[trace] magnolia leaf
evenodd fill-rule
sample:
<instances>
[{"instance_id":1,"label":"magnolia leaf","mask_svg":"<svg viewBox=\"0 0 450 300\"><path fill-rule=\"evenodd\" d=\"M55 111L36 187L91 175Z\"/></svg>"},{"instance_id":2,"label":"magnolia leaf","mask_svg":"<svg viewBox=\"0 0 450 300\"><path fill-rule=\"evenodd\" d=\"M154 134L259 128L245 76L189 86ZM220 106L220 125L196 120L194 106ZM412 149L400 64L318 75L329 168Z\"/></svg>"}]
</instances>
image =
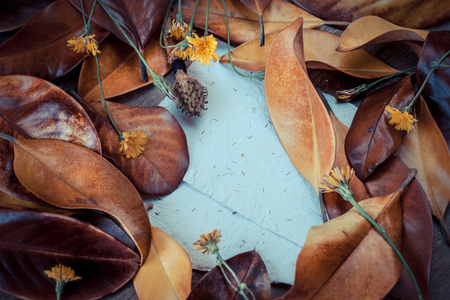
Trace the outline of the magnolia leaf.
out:
<instances>
[{"instance_id":1,"label":"magnolia leaf","mask_svg":"<svg viewBox=\"0 0 450 300\"><path fill-rule=\"evenodd\" d=\"M36 195L48 203L65 209L83 209L98 210L106 213L114 218L133 240L137 246L141 255L141 262L145 261L150 248L150 230L149 219L140 196L129 180L105 159L98 154L81 146L65 141L49 139L12 139L14 146L14 170L21 183Z\"/></svg>"},{"instance_id":2,"label":"magnolia leaf","mask_svg":"<svg viewBox=\"0 0 450 300\"><path fill-rule=\"evenodd\" d=\"M283 147L297 170L302 174L317 191L324 174L328 174L334 162L335 150L335 136L328 112L307 75L302 48L302 20L299 19L278 34L273 41L268 54L265 78L265 85L266 101L270 117Z\"/></svg>"},{"instance_id":3,"label":"magnolia leaf","mask_svg":"<svg viewBox=\"0 0 450 300\"><path fill-rule=\"evenodd\" d=\"M445 141L438 127L432 117L423 98L415 105L415 117L418 121L415 129L406 135L396 154L407 166L418 170L417 178L424 189L428 199L431 212L439 221L443 233L449 244L450 242L450 234L444 222L444 216L450 200L450 187L448 183L450 182L450 155Z\"/></svg>"},{"instance_id":4,"label":"magnolia leaf","mask_svg":"<svg viewBox=\"0 0 450 300\"><path fill-rule=\"evenodd\" d=\"M425 86L422 94L427 101L428 106L433 117L443 134L449 148L450 146L450 68L446 67L441 67L433 72ZM417 67L416 76L417 74L417 84L421 86L431 69L429 64L435 61L439 61L446 53L450 48L450 31L441 31L439 32L430 32L424 44ZM450 65L450 57L448 57L441 63L445 65Z\"/></svg>"},{"instance_id":5,"label":"magnolia leaf","mask_svg":"<svg viewBox=\"0 0 450 300\"><path fill-rule=\"evenodd\" d=\"M239 254L227 260L226 261L231 268L235 273L240 282L245 284L252 291L254 298L247 291L246 294L249 299L256 299L267 300L271 299L271 291L270 280L265 265L257 251L250 251ZM240 299L242 296L230 286L230 285L217 265L207 273L193 288L191 293L187 299L189 300L200 299ZM229 271L223 267L225 273L232 284L237 288L237 283Z\"/></svg>"},{"instance_id":6,"label":"magnolia leaf","mask_svg":"<svg viewBox=\"0 0 450 300\"><path fill-rule=\"evenodd\" d=\"M267 33L280 30L284 28L300 17L304 19L304 28L315 28L325 23L320 19L292 4L282 0L272 0L264 12L263 16L265 32ZM250 9L239 0L225 0L230 30L229 31L231 42L241 44L259 37L260 35L260 25L258 16ZM221 0L213 0L210 4L210 12L208 20L208 30L222 39L227 40L226 22L223 5ZM201 0L194 18L194 26L204 28L206 19L206 1ZM182 2L182 11L185 16L186 23L191 19L193 9L197 1L187 0Z\"/></svg>"},{"instance_id":7,"label":"magnolia leaf","mask_svg":"<svg viewBox=\"0 0 450 300\"><path fill-rule=\"evenodd\" d=\"M349 51L373 44L397 41L416 41L423 42L430 31L414 29L398 26L383 19L375 16L365 16L351 23L342 34L340 42L337 51Z\"/></svg>"},{"instance_id":8,"label":"magnolia leaf","mask_svg":"<svg viewBox=\"0 0 450 300\"><path fill-rule=\"evenodd\" d=\"M129 178L139 192L152 195L164 195L173 192L181 182L189 164L189 157L185 133L174 116L163 107L135 107L112 102L108 102L108 107L115 122L121 130L129 133L139 130L146 132L148 142L144 146L145 150L140 156L134 159L129 159L119 153L119 138L111 124L102 101L84 101L86 109L99 133L102 144L103 156L111 161L123 174Z\"/></svg>"},{"instance_id":9,"label":"magnolia leaf","mask_svg":"<svg viewBox=\"0 0 450 300\"><path fill-rule=\"evenodd\" d=\"M450 12L448 8L448 2L439 0L427 0L429 1L416 0L336 0L316 1L312 2L308 0L293 0L294 2L315 15L325 20L335 20L351 22L364 16L373 15L380 17L398 25L415 28L427 28L444 22L450 19Z\"/></svg>"},{"instance_id":10,"label":"magnolia leaf","mask_svg":"<svg viewBox=\"0 0 450 300\"><path fill-rule=\"evenodd\" d=\"M31 299L43 299L56 298L55 289L55 280L46 276L44 272L60 264L72 268L81 279L67 283L64 289L63 299L97 299L118 290L134 276L139 266L139 256L117 240L93 226L70 217L55 214L4 210L0 214L0 259L2 267L2 275L0 279L0 290L17 297Z\"/></svg>"},{"instance_id":11,"label":"magnolia leaf","mask_svg":"<svg viewBox=\"0 0 450 300\"><path fill-rule=\"evenodd\" d=\"M378 78L394 74L399 71L383 62L363 49L358 49L351 52L338 52L335 50L338 46L340 37L338 35L324 31L305 29L303 32L305 61L308 69L324 69L340 71L349 75L361 78ZM267 57L271 42L279 32L273 32L265 36L266 43L264 47L259 46L259 39L255 39L239 46L231 51L232 60L234 65L244 70L261 72L265 70ZM228 54L224 54L220 60L221 63L229 63Z\"/></svg>"},{"instance_id":12,"label":"magnolia leaf","mask_svg":"<svg viewBox=\"0 0 450 300\"><path fill-rule=\"evenodd\" d=\"M411 82L411 77L409 76L393 84L378 90L366 97L359 107L356 113L345 141L345 148L348 159L356 174L361 180L365 180L379 165L393 154L401 143L406 132L402 130L397 130L394 125L389 124L390 116L385 110L386 106L394 107L400 110L410 103L414 96L414 89Z\"/></svg>"},{"instance_id":13,"label":"magnolia leaf","mask_svg":"<svg viewBox=\"0 0 450 300\"><path fill-rule=\"evenodd\" d=\"M166 233L158 228L152 226L152 239L150 253L143 265L140 268L133 280L134 287L139 299L186 299L191 291L192 268L190 258L184 249L173 239Z\"/></svg>"},{"instance_id":14,"label":"magnolia leaf","mask_svg":"<svg viewBox=\"0 0 450 300\"><path fill-rule=\"evenodd\" d=\"M51 83L35 77L20 75L1 76L0 85L0 126L3 133L19 138L44 138L59 139L72 142L97 152L101 153L100 141L94 126L83 108L65 92ZM0 139L0 190L20 199L41 202L36 196L31 193L19 182L14 173L13 166L13 145L5 139Z\"/></svg>"},{"instance_id":15,"label":"magnolia leaf","mask_svg":"<svg viewBox=\"0 0 450 300\"><path fill-rule=\"evenodd\" d=\"M9 31L23 26L26 21L31 17L55 1L56 0L44 0L40 1L30 0L17 0L15 1L4 1L2 4L2 8L0 11L0 32Z\"/></svg>"},{"instance_id":16,"label":"magnolia leaf","mask_svg":"<svg viewBox=\"0 0 450 300\"><path fill-rule=\"evenodd\" d=\"M35 76L50 80L63 76L89 55L86 53L76 53L67 46L67 41L73 37L79 36L83 33L84 25L81 14L65 0L59 0L49 6L29 19L21 30L7 41L0 46L0 75L15 74L23 74ZM92 33L95 34L95 39L100 43L109 33L102 29L96 24L92 24Z\"/></svg>"},{"instance_id":17,"label":"magnolia leaf","mask_svg":"<svg viewBox=\"0 0 450 300\"><path fill-rule=\"evenodd\" d=\"M102 53L98 57L100 68L100 72L105 98L112 98L151 84L153 80L152 76L145 82L143 82L139 72L136 71L139 65L139 58L136 52L129 46L121 42L116 38L112 36L102 43ZM102 98L98 82L97 67L94 56L84 60L79 78L78 89L78 94L86 100L94 100ZM156 74L164 75L170 71L170 66L167 61L167 56L166 51L159 46L159 36L155 35L145 47L144 56L149 65Z\"/></svg>"}]
</instances>

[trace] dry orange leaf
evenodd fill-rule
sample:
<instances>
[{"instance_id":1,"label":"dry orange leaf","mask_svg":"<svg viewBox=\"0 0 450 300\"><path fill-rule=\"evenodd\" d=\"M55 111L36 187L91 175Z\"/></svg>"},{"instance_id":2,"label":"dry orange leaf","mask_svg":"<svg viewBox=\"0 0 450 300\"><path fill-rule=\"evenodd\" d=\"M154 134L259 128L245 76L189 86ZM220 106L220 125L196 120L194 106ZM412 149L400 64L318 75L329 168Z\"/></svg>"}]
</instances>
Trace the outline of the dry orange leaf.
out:
<instances>
[{"instance_id":1,"label":"dry orange leaf","mask_svg":"<svg viewBox=\"0 0 450 300\"><path fill-rule=\"evenodd\" d=\"M124 94L150 84L154 81L150 75L148 82L143 82L141 76L139 58L135 51L128 45L122 42L111 34L100 46L101 53L98 56L100 67L100 71L105 98L110 98ZM78 88L78 94L86 100L102 99L98 83L96 62L94 57L90 57L83 62L79 79ZM155 73L161 75L165 75L170 70L170 66L167 61L167 53L159 44L159 35L154 35L144 49L144 56L146 61Z\"/></svg>"},{"instance_id":2,"label":"dry orange leaf","mask_svg":"<svg viewBox=\"0 0 450 300\"><path fill-rule=\"evenodd\" d=\"M141 263L145 260L149 252L151 235L149 219L141 198L139 194L129 180L106 160L96 153L81 146L65 141L49 139L14 139L14 170L21 183L36 195L48 203L65 209L87 209L103 211L114 218L135 243L141 255Z\"/></svg>"},{"instance_id":3,"label":"dry orange leaf","mask_svg":"<svg viewBox=\"0 0 450 300\"><path fill-rule=\"evenodd\" d=\"M230 30L230 41L241 44L260 37L260 26L258 16L250 9L239 0L225 0ZM323 24L323 21L302 9L292 4L282 0L272 0L264 11L263 16L265 32L277 31L284 28L301 16L304 20L304 24L305 28L314 28ZM208 22L208 30L223 39L227 40L226 23L223 5L221 0L212 0L210 4L210 12ZM201 0L194 19L194 26L204 28L206 17L206 0ZM182 11L185 16L186 22L190 22L192 15L193 8L195 7L196 1L189 0L182 3Z\"/></svg>"},{"instance_id":4,"label":"dry orange leaf","mask_svg":"<svg viewBox=\"0 0 450 300\"><path fill-rule=\"evenodd\" d=\"M394 74L398 71L364 50L358 49L349 53L335 51L339 44L340 37L335 34L319 30L305 29L303 33L305 59L307 68L314 69L320 69L337 70L355 77L364 78L378 78ZM265 39L266 43L264 47L259 46L259 39L255 39L239 46L231 52L233 64L242 69L250 71L265 71L267 57L271 43L278 32L273 32L266 35ZM224 54L220 60L221 63L229 63L228 54Z\"/></svg>"},{"instance_id":5,"label":"dry orange leaf","mask_svg":"<svg viewBox=\"0 0 450 300\"><path fill-rule=\"evenodd\" d=\"M416 41L423 42L430 31L414 29L398 26L379 17L373 16L365 16L351 23L342 34L340 43L337 49L339 51L349 51L369 45L373 44L397 41Z\"/></svg>"},{"instance_id":6,"label":"dry orange leaf","mask_svg":"<svg viewBox=\"0 0 450 300\"><path fill-rule=\"evenodd\" d=\"M322 225L313 227L309 231L305 243L298 257L294 284L292 288L282 299L381 299L389 292L399 279L402 267L402 263L393 249L379 232L360 214L356 208L352 208L349 212ZM360 206L385 230L396 246L400 248L402 240L402 217L399 199L404 188L403 186L395 192L386 196L367 199L359 202Z\"/></svg>"},{"instance_id":7,"label":"dry orange leaf","mask_svg":"<svg viewBox=\"0 0 450 300\"><path fill-rule=\"evenodd\" d=\"M189 295L191 288L192 268L190 259L186 251L171 237L159 228L152 226L152 239L150 253L143 265L139 269L133 280L134 288L139 299L163 299L167 300L174 299L186 299Z\"/></svg>"},{"instance_id":8,"label":"dry orange leaf","mask_svg":"<svg viewBox=\"0 0 450 300\"><path fill-rule=\"evenodd\" d=\"M302 41L302 19L299 18L293 23L278 34L273 41L268 54L265 78L265 85L266 101L270 117L283 147L297 169L317 191L320 182L324 174L328 174L332 167L335 155L335 136L328 112L308 77L304 60Z\"/></svg>"},{"instance_id":9,"label":"dry orange leaf","mask_svg":"<svg viewBox=\"0 0 450 300\"><path fill-rule=\"evenodd\" d=\"M450 244L450 234L444 222L444 216L450 201L450 154L445 140L442 134L430 113L424 99L420 97L420 101L415 105L415 117L418 121L415 130L413 130L405 136L395 155L403 161L408 167L418 169L417 177L427 196L431 212L439 221L444 235Z\"/></svg>"}]
</instances>

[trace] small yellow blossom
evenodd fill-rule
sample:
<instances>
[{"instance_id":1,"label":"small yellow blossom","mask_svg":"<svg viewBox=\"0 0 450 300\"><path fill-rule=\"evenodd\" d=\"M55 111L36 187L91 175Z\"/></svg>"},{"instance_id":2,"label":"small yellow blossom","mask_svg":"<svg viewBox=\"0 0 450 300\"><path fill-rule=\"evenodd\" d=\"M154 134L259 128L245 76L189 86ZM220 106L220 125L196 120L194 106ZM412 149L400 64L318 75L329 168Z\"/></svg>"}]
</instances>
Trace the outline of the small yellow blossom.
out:
<instances>
[{"instance_id":1,"label":"small yellow blossom","mask_svg":"<svg viewBox=\"0 0 450 300\"><path fill-rule=\"evenodd\" d=\"M340 168L336 167L331 171L330 175L325 175L322 181L319 186L320 191L323 193L334 192L338 192L342 187L347 188L349 183L354 177L355 174L353 169L351 169L349 165L347 168Z\"/></svg>"},{"instance_id":2,"label":"small yellow blossom","mask_svg":"<svg viewBox=\"0 0 450 300\"><path fill-rule=\"evenodd\" d=\"M126 132L123 132L123 140L120 141L120 147L119 151L120 153L128 158L136 158L146 149L143 147L147 142L146 138L147 136L142 130L138 130L140 131L133 132L130 134Z\"/></svg>"},{"instance_id":3,"label":"small yellow blossom","mask_svg":"<svg viewBox=\"0 0 450 300\"><path fill-rule=\"evenodd\" d=\"M84 53L86 52L95 56L102 51L98 50L98 46L97 42L94 38L95 36L94 34L90 35L84 35L77 37L73 37L72 39L68 40L68 42L67 46L77 53Z\"/></svg>"},{"instance_id":4,"label":"small yellow blossom","mask_svg":"<svg viewBox=\"0 0 450 300\"><path fill-rule=\"evenodd\" d=\"M403 130L407 132L408 133L414 128L413 124L418 121L413 117L413 116L406 111L403 112L395 108L387 106L385 109L389 114L390 116L389 124L391 125L395 125L395 129L398 130Z\"/></svg>"},{"instance_id":5,"label":"small yellow blossom","mask_svg":"<svg viewBox=\"0 0 450 300\"><path fill-rule=\"evenodd\" d=\"M214 255L218 250L218 248L217 243L220 242L221 232L221 231L216 229L209 233L203 234L200 237L194 244L195 245L197 250L202 251L200 252L209 254L210 250Z\"/></svg>"},{"instance_id":6,"label":"small yellow blossom","mask_svg":"<svg viewBox=\"0 0 450 300\"><path fill-rule=\"evenodd\" d=\"M176 47L171 53L171 55L178 57L180 59L184 60L191 59L191 58L194 53L193 47L190 44L187 48L186 46L183 50L183 47Z\"/></svg>"},{"instance_id":7,"label":"small yellow blossom","mask_svg":"<svg viewBox=\"0 0 450 300\"><path fill-rule=\"evenodd\" d=\"M44 273L47 277L52 278L55 280L56 284L55 290L57 295L57 299L59 300L60 299L64 289L65 284L72 281L80 280L83 279L79 276L76 276L75 271L70 267L59 264L51 268L51 271L47 270L44 271Z\"/></svg>"},{"instance_id":8,"label":"small yellow blossom","mask_svg":"<svg viewBox=\"0 0 450 300\"><path fill-rule=\"evenodd\" d=\"M183 41L189 29L189 25L188 25L184 22L172 20L172 26L169 32L168 37L172 37L173 38L177 41Z\"/></svg>"},{"instance_id":9,"label":"small yellow blossom","mask_svg":"<svg viewBox=\"0 0 450 300\"><path fill-rule=\"evenodd\" d=\"M205 64L209 66L211 58L215 63L221 57L215 52L218 43L212 34L210 35L201 37L195 36L197 37L191 37L187 36L186 38L190 44L194 47L194 53L191 57L191 60L199 61L201 65Z\"/></svg>"}]
</instances>

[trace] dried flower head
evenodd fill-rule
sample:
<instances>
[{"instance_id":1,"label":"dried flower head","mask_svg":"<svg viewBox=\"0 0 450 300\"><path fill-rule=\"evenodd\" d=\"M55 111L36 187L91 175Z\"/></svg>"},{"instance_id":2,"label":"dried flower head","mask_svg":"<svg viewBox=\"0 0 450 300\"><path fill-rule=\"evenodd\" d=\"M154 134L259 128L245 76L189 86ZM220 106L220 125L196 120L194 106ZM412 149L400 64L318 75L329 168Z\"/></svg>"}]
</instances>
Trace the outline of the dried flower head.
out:
<instances>
[{"instance_id":1,"label":"dried flower head","mask_svg":"<svg viewBox=\"0 0 450 300\"><path fill-rule=\"evenodd\" d=\"M190 44L194 47L194 52L190 59L193 60L199 61L201 65L207 64L209 67L211 58L215 63L221 57L215 52L218 43L212 34L205 36L201 37L201 38L197 36L193 37L187 36L186 38Z\"/></svg>"},{"instance_id":2,"label":"dried flower head","mask_svg":"<svg viewBox=\"0 0 450 300\"><path fill-rule=\"evenodd\" d=\"M191 58L194 54L194 50L192 46L193 45L190 45L186 47L176 47L171 53L171 55L178 57L179 59L186 60L191 59Z\"/></svg>"},{"instance_id":3,"label":"dried flower head","mask_svg":"<svg viewBox=\"0 0 450 300\"><path fill-rule=\"evenodd\" d=\"M177 97L181 102L180 109L190 116L200 116L201 111L206 109L205 105L208 103L206 100L208 94L206 88L202 86L198 80L187 74L182 70L178 70L175 76L176 80L173 88L174 92Z\"/></svg>"},{"instance_id":4,"label":"dried flower head","mask_svg":"<svg viewBox=\"0 0 450 300\"><path fill-rule=\"evenodd\" d=\"M119 151L120 153L128 158L136 158L146 149L142 146L147 143L147 138L146 140L147 135L141 130L130 133L132 134L125 132L123 132L123 140L120 141L120 147Z\"/></svg>"},{"instance_id":5,"label":"dried flower head","mask_svg":"<svg viewBox=\"0 0 450 300\"><path fill-rule=\"evenodd\" d=\"M216 229L209 233L203 234L200 237L194 244L195 245L197 250L202 251L200 252L205 253L209 254L210 250L212 254L213 254L217 253L219 248L218 249L217 243L220 242L221 233L222 232Z\"/></svg>"},{"instance_id":6,"label":"dried flower head","mask_svg":"<svg viewBox=\"0 0 450 300\"><path fill-rule=\"evenodd\" d=\"M51 271L47 270L44 271L44 273L47 277L52 278L56 281L61 283L65 283L82 279L80 276L76 276L75 271L70 267L59 264L51 268Z\"/></svg>"},{"instance_id":7,"label":"dried flower head","mask_svg":"<svg viewBox=\"0 0 450 300\"><path fill-rule=\"evenodd\" d=\"M355 97L363 93L369 89L369 85L367 84L362 84L354 88L339 91L335 92L337 93L336 99L340 101L341 102L348 102L352 101Z\"/></svg>"},{"instance_id":8,"label":"dried flower head","mask_svg":"<svg viewBox=\"0 0 450 300\"><path fill-rule=\"evenodd\" d=\"M172 26L170 30L169 31L168 37L171 37L180 42L181 41L185 39L186 33L187 33L189 29L189 25L182 21L178 21L172 20Z\"/></svg>"},{"instance_id":9,"label":"dried flower head","mask_svg":"<svg viewBox=\"0 0 450 300\"><path fill-rule=\"evenodd\" d=\"M408 133L414 128L413 124L418 121L407 111L403 111L403 112L395 108L388 106L384 109L389 113L390 117L389 124L391 125L395 125L395 129L398 130L403 130L407 132Z\"/></svg>"},{"instance_id":10,"label":"dried flower head","mask_svg":"<svg viewBox=\"0 0 450 300\"><path fill-rule=\"evenodd\" d=\"M343 196L346 200L349 193L352 193L349 187L349 183L354 177L355 173L353 169L348 166L346 168L342 168L336 167L332 170L329 175L325 175L322 181L319 186L319 189L322 193L337 192Z\"/></svg>"},{"instance_id":11,"label":"dried flower head","mask_svg":"<svg viewBox=\"0 0 450 300\"><path fill-rule=\"evenodd\" d=\"M94 34L90 35L82 34L84 35L82 35L78 37L73 37L72 39L68 40L68 42L67 46L77 53L84 53L86 52L95 56L99 53L101 52L98 48L98 44L96 40L94 39L95 35Z\"/></svg>"}]
</instances>

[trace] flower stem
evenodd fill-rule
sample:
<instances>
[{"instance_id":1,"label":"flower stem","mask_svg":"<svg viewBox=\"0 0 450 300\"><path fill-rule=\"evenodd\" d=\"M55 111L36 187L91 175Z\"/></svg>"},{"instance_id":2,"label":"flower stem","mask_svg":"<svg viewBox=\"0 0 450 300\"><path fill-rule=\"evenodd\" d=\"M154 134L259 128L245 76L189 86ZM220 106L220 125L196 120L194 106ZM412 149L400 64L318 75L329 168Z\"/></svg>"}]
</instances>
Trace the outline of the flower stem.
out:
<instances>
[{"instance_id":1,"label":"flower stem","mask_svg":"<svg viewBox=\"0 0 450 300\"><path fill-rule=\"evenodd\" d=\"M162 48L166 48L162 43L162 38L164 31L165 24L166 24L169 13L172 6L172 4L173 0L171 0L167 9L164 20L163 25L161 28L160 37L159 41L160 45ZM178 3L178 14L181 10L180 11L181 6L181 0L179 0Z\"/></svg>"},{"instance_id":2,"label":"flower stem","mask_svg":"<svg viewBox=\"0 0 450 300\"><path fill-rule=\"evenodd\" d=\"M14 142L15 138L4 133L0 132L0 138L6 139L12 142Z\"/></svg>"},{"instance_id":3,"label":"flower stem","mask_svg":"<svg viewBox=\"0 0 450 300\"><path fill-rule=\"evenodd\" d=\"M416 68L417 67L413 67L406 70L401 71L396 73L379 79L369 84L368 89L372 88L374 86L383 81L391 78L396 77L403 74L408 73L415 70Z\"/></svg>"},{"instance_id":4,"label":"flower stem","mask_svg":"<svg viewBox=\"0 0 450 300\"><path fill-rule=\"evenodd\" d=\"M57 298L57 300L60 300L61 296L63 292L64 286L64 284L59 281L56 282L55 290Z\"/></svg>"},{"instance_id":5,"label":"flower stem","mask_svg":"<svg viewBox=\"0 0 450 300\"><path fill-rule=\"evenodd\" d=\"M208 24L209 14L210 4L210 0L207 0L207 4L205 20L205 25L204 36L207 36L208 34Z\"/></svg>"}]
</instances>

